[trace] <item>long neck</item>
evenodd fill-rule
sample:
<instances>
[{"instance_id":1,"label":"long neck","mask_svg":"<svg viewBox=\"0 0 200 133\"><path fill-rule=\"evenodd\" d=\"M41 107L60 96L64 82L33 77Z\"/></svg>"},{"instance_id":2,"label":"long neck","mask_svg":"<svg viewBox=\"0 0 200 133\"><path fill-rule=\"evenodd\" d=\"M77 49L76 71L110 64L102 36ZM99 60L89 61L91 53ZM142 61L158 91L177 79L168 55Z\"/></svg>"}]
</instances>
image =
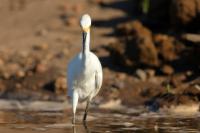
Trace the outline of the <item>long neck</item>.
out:
<instances>
[{"instance_id":1,"label":"long neck","mask_svg":"<svg viewBox=\"0 0 200 133\"><path fill-rule=\"evenodd\" d=\"M83 55L87 55L90 51L90 31L88 31L86 37L84 42L83 40L83 44L82 51Z\"/></svg>"}]
</instances>

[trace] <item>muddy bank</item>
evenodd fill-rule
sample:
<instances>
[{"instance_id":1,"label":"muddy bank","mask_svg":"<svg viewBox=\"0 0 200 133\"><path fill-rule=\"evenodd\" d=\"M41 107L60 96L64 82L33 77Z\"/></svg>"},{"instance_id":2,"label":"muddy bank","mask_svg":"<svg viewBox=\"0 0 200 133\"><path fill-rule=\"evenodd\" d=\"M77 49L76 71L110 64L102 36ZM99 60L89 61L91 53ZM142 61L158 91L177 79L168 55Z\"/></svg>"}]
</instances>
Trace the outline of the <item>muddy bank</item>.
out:
<instances>
[{"instance_id":1,"label":"muddy bank","mask_svg":"<svg viewBox=\"0 0 200 133\"><path fill-rule=\"evenodd\" d=\"M133 67L131 68L138 67L151 68L157 70L158 73L161 72L168 75L178 72L185 71L189 70L194 72L198 72L199 68L199 54L200 50L199 45L194 45L196 44L189 43L178 37L180 35L170 35L166 33L154 33L148 28L143 25L141 21L135 19L135 21L124 23L126 24L120 24L116 30L117 35L119 38L118 42L112 43L110 47L107 48L111 51L111 55L116 63L123 65L121 66ZM200 73L196 73L197 76Z\"/></svg>"},{"instance_id":2,"label":"muddy bank","mask_svg":"<svg viewBox=\"0 0 200 133\"><path fill-rule=\"evenodd\" d=\"M199 86L199 71L200 63L199 59L200 47L199 42L195 40L199 35L199 27L196 25L199 19L198 1L179 1L175 0L169 1L162 0L164 1L149 1L149 8L145 16L144 14L140 14L133 20L117 25L114 33L118 40L112 43L106 48L110 53L110 55L114 64L118 65L118 69L115 71L123 71L130 75L133 75L141 81L137 82L125 80L128 85L129 86L123 87L127 89L121 89L119 96L124 98L124 103L130 104L137 104L132 100L128 99L139 99L152 110L157 110L161 107L167 107L187 104L198 103L200 99ZM185 33L192 32L196 38L187 38Z\"/></svg>"}]
</instances>

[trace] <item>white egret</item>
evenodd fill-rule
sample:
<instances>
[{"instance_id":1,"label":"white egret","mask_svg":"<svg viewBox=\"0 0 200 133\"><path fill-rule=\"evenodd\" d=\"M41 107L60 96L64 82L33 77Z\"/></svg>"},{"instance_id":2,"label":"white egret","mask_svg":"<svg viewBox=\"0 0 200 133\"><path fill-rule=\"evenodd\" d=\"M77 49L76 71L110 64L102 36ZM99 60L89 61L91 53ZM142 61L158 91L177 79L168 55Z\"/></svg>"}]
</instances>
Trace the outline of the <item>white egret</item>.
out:
<instances>
[{"instance_id":1,"label":"white egret","mask_svg":"<svg viewBox=\"0 0 200 133\"><path fill-rule=\"evenodd\" d=\"M68 94L71 98L72 99L73 117L72 123L75 123L75 116L77 105L79 100L82 101L87 101L85 112L83 119L83 121L86 121L87 114L90 102L96 96L100 89L101 88L103 76L101 63L96 55L90 51L90 32L91 20L90 15L86 14L81 17L80 23L82 30L82 51L73 58L68 65L67 77L68 81Z\"/></svg>"}]
</instances>

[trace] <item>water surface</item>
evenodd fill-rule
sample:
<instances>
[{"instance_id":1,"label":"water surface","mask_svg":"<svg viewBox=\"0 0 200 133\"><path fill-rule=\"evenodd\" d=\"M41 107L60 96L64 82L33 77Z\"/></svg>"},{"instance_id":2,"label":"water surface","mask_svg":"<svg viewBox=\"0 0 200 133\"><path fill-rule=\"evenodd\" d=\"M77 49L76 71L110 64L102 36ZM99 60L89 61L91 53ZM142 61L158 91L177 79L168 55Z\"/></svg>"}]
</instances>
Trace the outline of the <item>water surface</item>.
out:
<instances>
[{"instance_id":1,"label":"water surface","mask_svg":"<svg viewBox=\"0 0 200 133\"><path fill-rule=\"evenodd\" d=\"M154 132L171 133L184 132L195 133L200 131L200 115L198 114L191 116L183 116L168 114L153 113L141 112L129 112L131 111L123 112L116 111L96 110L91 110L89 115L87 124L82 124L81 120L83 111L78 111L77 116L77 122L76 126L71 125L71 120L72 116L70 111L60 112L62 111L54 112L49 111L47 112L39 112L7 111L0 111L0 133L37 133L41 132L56 133L105 133L105 132L109 133L113 132L126 133L138 132L139 133Z\"/></svg>"}]
</instances>

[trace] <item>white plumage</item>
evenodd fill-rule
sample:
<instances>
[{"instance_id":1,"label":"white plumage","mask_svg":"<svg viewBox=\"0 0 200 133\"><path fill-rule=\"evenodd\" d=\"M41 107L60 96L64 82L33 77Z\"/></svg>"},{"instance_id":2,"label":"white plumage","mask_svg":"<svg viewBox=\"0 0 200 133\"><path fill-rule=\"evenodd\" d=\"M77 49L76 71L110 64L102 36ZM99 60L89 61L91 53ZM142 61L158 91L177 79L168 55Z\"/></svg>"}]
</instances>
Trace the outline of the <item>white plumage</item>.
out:
<instances>
[{"instance_id":1,"label":"white plumage","mask_svg":"<svg viewBox=\"0 0 200 133\"><path fill-rule=\"evenodd\" d=\"M76 108L79 100L83 101L87 100L87 104L84 117L83 119L84 121L86 120L87 112L89 104L92 99L99 91L101 87L102 83L103 74L102 73L102 67L100 62L98 58L95 54L90 51L90 46L89 48L90 42L90 32L91 20L90 16L86 14L82 16L80 23L81 26L83 31L83 42L82 51L71 60L68 66L67 76L68 82L68 95L72 98L73 114L74 114L73 123L75 123L75 118Z\"/></svg>"}]
</instances>

